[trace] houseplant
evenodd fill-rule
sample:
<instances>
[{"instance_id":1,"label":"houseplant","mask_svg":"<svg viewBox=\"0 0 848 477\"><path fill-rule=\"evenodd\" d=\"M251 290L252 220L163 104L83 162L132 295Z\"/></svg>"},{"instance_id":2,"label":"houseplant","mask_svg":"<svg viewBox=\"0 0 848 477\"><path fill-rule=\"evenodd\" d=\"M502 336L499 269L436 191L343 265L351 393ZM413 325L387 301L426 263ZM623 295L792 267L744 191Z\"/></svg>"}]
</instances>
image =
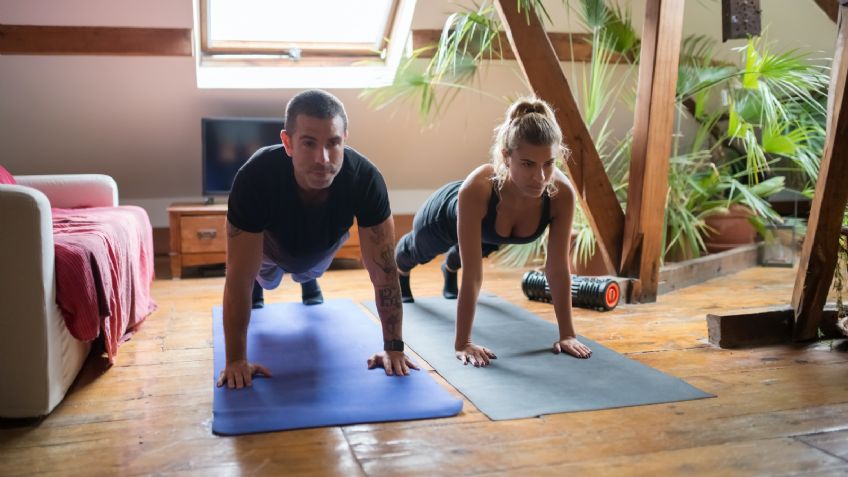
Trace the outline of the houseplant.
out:
<instances>
[{"instance_id":1,"label":"houseplant","mask_svg":"<svg viewBox=\"0 0 848 477\"><path fill-rule=\"evenodd\" d=\"M771 54L762 40L752 39L740 50L741 65L714 63L716 41L704 37L687 37L682 46L676 98L678 118L670 165L665 242L665 253L685 257L699 256L706 248L704 237L712 231L705 221L709 215L721 214L742 203L752 211L751 221L762 232L765 222L781 220L764 199L784 186L786 176L792 177L809 193L816 178L824 132L823 92L828 81L823 69L798 52ZM615 98L623 98L625 104L633 105L634 91L627 88L627 80L635 76L639 42L627 10L600 0L579 0L576 10L586 29L590 31L593 55L579 82L573 68L571 80L582 114L621 203L625 204L628 181L630 134L617 140L610 135L609 123ZM366 93L379 107L399 99L418 98L421 117L428 118L448 105L457 91L470 87L481 62L498 58L503 48L497 34L500 22L490 1L474 9L450 15L431 60L425 64L417 57L424 49L416 51L402 67L393 85ZM594 253L594 237L580 209L574 218L573 260L586 263ZM545 236L532 245L506 247L498 254L501 264L521 266L544 254ZM550 20L541 0L518 0L520 10ZM697 123L696 131L684 146L680 123L688 120Z\"/></svg>"}]
</instances>

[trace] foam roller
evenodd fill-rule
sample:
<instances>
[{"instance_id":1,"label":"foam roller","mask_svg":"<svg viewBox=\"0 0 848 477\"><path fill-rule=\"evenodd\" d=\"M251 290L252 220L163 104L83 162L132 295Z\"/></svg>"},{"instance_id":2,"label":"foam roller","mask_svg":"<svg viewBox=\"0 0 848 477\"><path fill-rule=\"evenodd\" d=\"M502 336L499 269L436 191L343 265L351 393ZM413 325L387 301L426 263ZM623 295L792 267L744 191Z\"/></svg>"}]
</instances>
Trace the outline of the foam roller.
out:
<instances>
[{"instance_id":1,"label":"foam roller","mask_svg":"<svg viewBox=\"0 0 848 477\"><path fill-rule=\"evenodd\" d=\"M605 277L588 277L577 275L571 275L572 306L607 311L614 309L618 304L621 294L619 285L615 280ZM522 290L529 300L551 302L552 297L545 273L538 271L529 271L522 277Z\"/></svg>"}]
</instances>

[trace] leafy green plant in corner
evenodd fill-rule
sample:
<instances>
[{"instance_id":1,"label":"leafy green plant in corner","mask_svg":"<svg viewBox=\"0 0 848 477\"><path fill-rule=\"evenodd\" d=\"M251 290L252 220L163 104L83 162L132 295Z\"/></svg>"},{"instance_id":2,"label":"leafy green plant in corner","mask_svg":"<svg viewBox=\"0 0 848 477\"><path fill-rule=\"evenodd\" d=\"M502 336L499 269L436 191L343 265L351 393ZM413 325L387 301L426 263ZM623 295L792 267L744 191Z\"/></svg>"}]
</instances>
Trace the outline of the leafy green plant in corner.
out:
<instances>
[{"instance_id":1,"label":"leafy green plant in corner","mask_svg":"<svg viewBox=\"0 0 848 477\"><path fill-rule=\"evenodd\" d=\"M845 233L848 231L848 209L843 213L842 230L838 243L838 248L837 261L834 273L833 286L836 295L837 317L837 327L844 335L848 336L848 310L845 305L843 300L844 284L845 277L844 273L848 274L848 234Z\"/></svg>"}]
</instances>

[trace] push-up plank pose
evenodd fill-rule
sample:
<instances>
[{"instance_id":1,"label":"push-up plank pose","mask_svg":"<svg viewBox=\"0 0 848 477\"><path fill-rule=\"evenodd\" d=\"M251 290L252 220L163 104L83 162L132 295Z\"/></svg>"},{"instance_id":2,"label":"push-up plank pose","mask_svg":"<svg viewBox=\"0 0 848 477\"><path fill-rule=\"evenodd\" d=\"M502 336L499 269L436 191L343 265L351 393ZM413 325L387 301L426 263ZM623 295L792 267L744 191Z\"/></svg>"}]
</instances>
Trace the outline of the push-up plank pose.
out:
<instances>
[{"instance_id":1,"label":"push-up plank pose","mask_svg":"<svg viewBox=\"0 0 848 477\"><path fill-rule=\"evenodd\" d=\"M549 227L545 271L550 287L560 335L553 345L554 353L565 352L579 358L588 358L592 351L577 339L572 322L571 279L568 267L570 238L575 198L573 189L565 174L556 167L556 161L568 152L563 143L561 130L548 103L534 98L517 100L508 110L504 122L497 127L490 163L479 166L463 181L452 182L437 190L415 214L412 231L401 238L396 246L396 259L400 275L403 302L414 302L410 286L410 272L416 265L427 263L440 253L447 253L442 268L444 279L443 295L447 298L458 298L455 343L456 356L464 363L483 367L496 357L494 351L471 342L471 332L482 279L482 259L498 249L500 244L532 243ZM457 290L457 270L464 267L461 285Z\"/></svg>"},{"instance_id":2,"label":"push-up plank pose","mask_svg":"<svg viewBox=\"0 0 848 477\"><path fill-rule=\"evenodd\" d=\"M323 301L316 279L327 270L335 253L347 238L355 216L358 224L363 261L373 284L384 337L384 351L374 354L368 361L369 368L383 366L387 375L407 375L410 368L419 369L403 354L402 327L402 310L396 263L393 254L394 227L385 183L378 169L359 153L345 145L348 133L347 115L342 104L335 96L320 90L309 90L296 95L286 106L285 128L281 133L282 144L262 148L240 169L234 181L228 205L228 238L223 320L226 346L226 366L219 376L217 385L238 388L251 385L254 374L270 376L271 372L261 364L248 362L246 339L251 306L262 307L262 289L276 289L286 272L302 285L304 304L317 304Z\"/></svg>"}]
</instances>

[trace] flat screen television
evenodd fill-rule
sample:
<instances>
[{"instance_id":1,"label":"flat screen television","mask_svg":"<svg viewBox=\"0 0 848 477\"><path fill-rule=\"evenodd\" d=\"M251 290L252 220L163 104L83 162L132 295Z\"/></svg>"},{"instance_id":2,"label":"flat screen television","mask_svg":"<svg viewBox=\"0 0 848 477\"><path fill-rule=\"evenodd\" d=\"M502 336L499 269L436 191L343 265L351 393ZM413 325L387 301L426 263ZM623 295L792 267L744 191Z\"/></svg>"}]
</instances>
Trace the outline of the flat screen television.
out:
<instances>
[{"instance_id":1,"label":"flat screen television","mask_svg":"<svg viewBox=\"0 0 848 477\"><path fill-rule=\"evenodd\" d=\"M280 132L283 128L283 120L276 118L201 118L202 138L202 173L203 195L207 197L218 195L225 195L229 193L237 171L259 148L280 143Z\"/></svg>"}]
</instances>

